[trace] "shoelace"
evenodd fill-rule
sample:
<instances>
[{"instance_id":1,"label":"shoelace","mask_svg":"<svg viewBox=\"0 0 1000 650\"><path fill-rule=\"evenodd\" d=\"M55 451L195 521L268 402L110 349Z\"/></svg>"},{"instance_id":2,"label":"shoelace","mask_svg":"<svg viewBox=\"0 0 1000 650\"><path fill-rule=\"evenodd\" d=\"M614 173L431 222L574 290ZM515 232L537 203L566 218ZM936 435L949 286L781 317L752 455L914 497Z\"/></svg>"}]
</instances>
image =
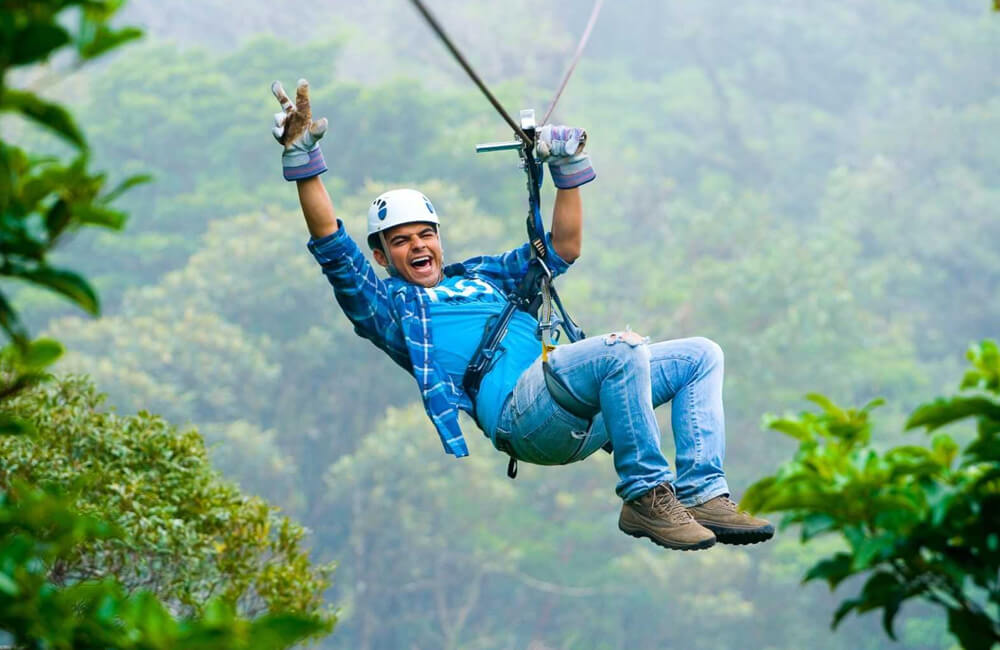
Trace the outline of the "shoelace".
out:
<instances>
[{"instance_id":1,"label":"shoelace","mask_svg":"<svg viewBox=\"0 0 1000 650\"><path fill-rule=\"evenodd\" d=\"M739 504L734 501L726 496L719 497L719 502L723 504L726 508L735 512L739 510L740 508Z\"/></svg>"},{"instance_id":2,"label":"shoelace","mask_svg":"<svg viewBox=\"0 0 1000 650\"><path fill-rule=\"evenodd\" d=\"M727 496L721 496L717 498L719 501L725 508L734 512L741 512L737 503Z\"/></svg>"},{"instance_id":3,"label":"shoelace","mask_svg":"<svg viewBox=\"0 0 1000 650\"><path fill-rule=\"evenodd\" d=\"M672 519L683 521L693 520L693 517L681 503L676 498L672 491L665 484L654 489L651 507L653 511L664 515Z\"/></svg>"}]
</instances>

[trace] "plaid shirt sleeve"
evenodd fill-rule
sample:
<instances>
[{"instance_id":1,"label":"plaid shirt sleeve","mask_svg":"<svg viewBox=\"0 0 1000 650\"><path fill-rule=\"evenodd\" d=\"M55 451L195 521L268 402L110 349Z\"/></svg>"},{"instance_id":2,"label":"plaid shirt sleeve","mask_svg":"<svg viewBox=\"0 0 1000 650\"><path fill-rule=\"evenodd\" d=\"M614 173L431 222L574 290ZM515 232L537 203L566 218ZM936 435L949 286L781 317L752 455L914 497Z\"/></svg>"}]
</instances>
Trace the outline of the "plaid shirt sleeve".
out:
<instances>
[{"instance_id":1,"label":"plaid shirt sleeve","mask_svg":"<svg viewBox=\"0 0 1000 650\"><path fill-rule=\"evenodd\" d=\"M376 346L383 350L399 365L411 372L411 366L404 336L394 316L387 283L379 278L359 248L346 232L343 223L338 219L338 230L323 238L309 240L308 247L333 288L336 300L345 314L353 324L357 334L372 341Z\"/></svg>"},{"instance_id":2,"label":"plaid shirt sleeve","mask_svg":"<svg viewBox=\"0 0 1000 650\"><path fill-rule=\"evenodd\" d=\"M430 331L430 320L422 289L409 285L394 293L393 298L397 304L415 378L420 388L425 410L436 428L446 453L461 457L469 456L469 452L458 421L459 391L434 358L434 346Z\"/></svg>"},{"instance_id":3,"label":"plaid shirt sleeve","mask_svg":"<svg viewBox=\"0 0 1000 650\"><path fill-rule=\"evenodd\" d=\"M499 255L485 256L479 256L468 259L463 264L467 272L481 274L490 278L499 283L504 293L509 293L515 289L518 283L527 271L531 256L531 248L528 242L519 247ZM563 274L572 265L560 257L552 245L551 233L546 233L545 241L547 250L546 263L552 273L553 277Z\"/></svg>"}]
</instances>

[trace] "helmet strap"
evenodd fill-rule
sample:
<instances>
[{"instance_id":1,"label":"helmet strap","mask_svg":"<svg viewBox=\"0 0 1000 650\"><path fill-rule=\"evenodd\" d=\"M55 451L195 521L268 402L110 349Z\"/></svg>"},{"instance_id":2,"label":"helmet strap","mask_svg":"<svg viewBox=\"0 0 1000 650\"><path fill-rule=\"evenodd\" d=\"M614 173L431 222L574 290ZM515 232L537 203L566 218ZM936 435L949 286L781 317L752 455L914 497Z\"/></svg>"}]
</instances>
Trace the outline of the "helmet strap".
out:
<instances>
[{"instance_id":1,"label":"helmet strap","mask_svg":"<svg viewBox=\"0 0 1000 650\"><path fill-rule=\"evenodd\" d=\"M381 244L383 255L385 257L387 264L387 269L391 277L392 276L399 276L398 270L394 267L391 256L389 253L389 248L388 243L384 235L384 231L378 231L378 237Z\"/></svg>"}]
</instances>

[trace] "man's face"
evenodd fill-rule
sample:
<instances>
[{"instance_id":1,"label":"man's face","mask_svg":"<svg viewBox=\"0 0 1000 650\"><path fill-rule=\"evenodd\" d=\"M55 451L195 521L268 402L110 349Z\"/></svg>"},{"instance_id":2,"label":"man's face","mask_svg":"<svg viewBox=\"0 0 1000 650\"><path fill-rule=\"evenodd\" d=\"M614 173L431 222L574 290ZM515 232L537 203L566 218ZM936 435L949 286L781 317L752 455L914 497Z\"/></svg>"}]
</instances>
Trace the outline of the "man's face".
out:
<instances>
[{"instance_id":1,"label":"man's face","mask_svg":"<svg viewBox=\"0 0 1000 650\"><path fill-rule=\"evenodd\" d=\"M426 223L411 223L393 227L385 232L385 242L388 248L387 253L399 275L408 282L426 287L436 286L441 281L443 253L438 235L434 225ZM383 266L388 266L388 261L382 251L376 250L372 253L377 262Z\"/></svg>"}]
</instances>

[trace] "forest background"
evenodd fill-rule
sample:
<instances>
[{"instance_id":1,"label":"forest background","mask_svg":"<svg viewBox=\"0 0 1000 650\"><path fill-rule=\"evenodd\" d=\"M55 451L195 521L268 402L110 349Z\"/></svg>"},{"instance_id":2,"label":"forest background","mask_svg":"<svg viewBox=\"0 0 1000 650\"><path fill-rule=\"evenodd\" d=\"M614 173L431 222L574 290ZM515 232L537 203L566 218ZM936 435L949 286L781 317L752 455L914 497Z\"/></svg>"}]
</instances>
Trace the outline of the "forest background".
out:
<instances>
[{"instance_id":1,"label":"forest background","mask_svg":"<svg viewBox=\"0 0 1000 650\"><path fill-rule=\"evenodd\" d=\"M53 257L95 281L105 316L91 321L49 295L26 287L13 294L33 328L62 340L70 352L58 370L88 374L121 414L147 410L199 428L224 473L310 527L314 559L339 563L327 600L340 608L338 626L322 648L637 648L667 647L872 648L888 646L873 616L846 620L834 635L828 624L839 595L799 580L824 549L802 547L791 529L764 546L671 554L618 533L613 468L603 452L580 464L554 468L523 467L516 482L504 478L505 460L466 422L472 457L459 462L443 455L411 379L351 330L308 251L294 189L280 178L279 150L267 131L276 105L267 88L272 80L310 79L315 114L332 122L323 145L330 171L323 178L350 233L358 237L369 200L384 188L412 184L431 197L441 214L447 259L509 249L523 241L524 189L513 154L474 155L474 143L507 138L504 126L406 3L302 3L276 16L272 3L247 0L236 15L227 3L131 0L120 21L144 27L146 38L98 65L71 74L34 70L25 83L70 105L94 150L94 165L119 177L150 172L156 181L128 192L117 204L132 215L125 233L82 233ZM808 390L855 404L885 396L875 443L886 447L923 434L896 434L908 411L957 384L967 344L998 333L1000 272L1000 24L984 2L913 0L879 3L648 3L626 0L608 4L554 120L587 127L598 180L585 188L585 252L559 285L565 301L588 333L631 327L656 339L700 335L717 340L726 352L727 470L736 496L792 453L793 443L761 428L762 414L801 409ZM586 19L589 1L481 3L441 0L432 7L509 110L546 107ZM918 605L904 607L896 628L904 647L941 648L953 644L943 620ZM23 137L31 127L6 120L4 134Z\"/></svg>"}]
</instances>

